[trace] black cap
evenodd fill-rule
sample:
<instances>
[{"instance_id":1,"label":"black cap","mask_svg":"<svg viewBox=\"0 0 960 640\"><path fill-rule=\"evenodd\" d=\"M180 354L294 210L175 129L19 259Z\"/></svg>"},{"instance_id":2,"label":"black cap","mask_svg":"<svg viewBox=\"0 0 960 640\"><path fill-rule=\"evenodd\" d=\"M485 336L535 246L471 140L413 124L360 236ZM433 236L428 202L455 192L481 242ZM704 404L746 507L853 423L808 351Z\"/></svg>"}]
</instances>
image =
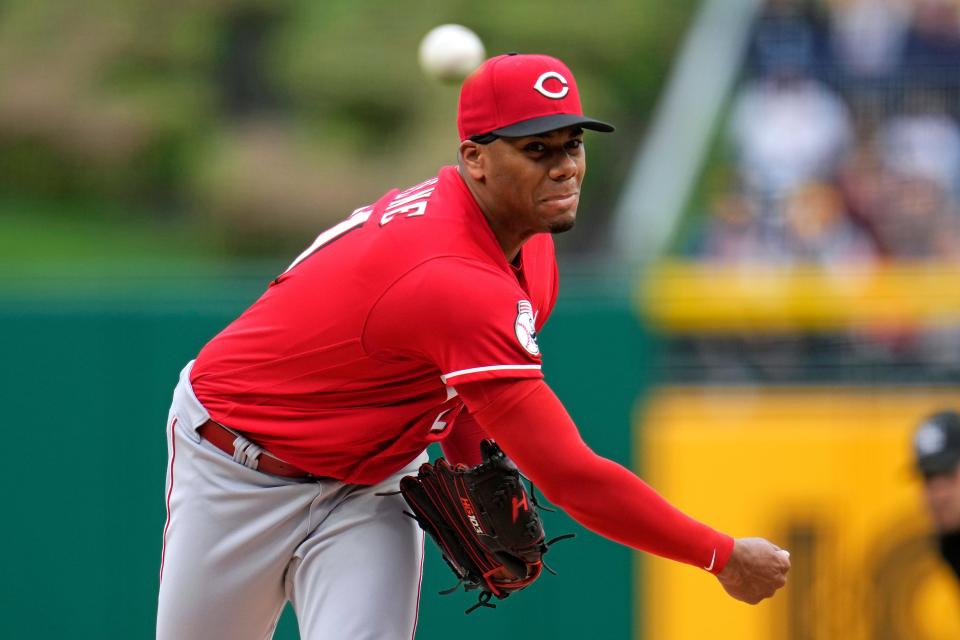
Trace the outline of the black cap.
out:
<instances>
[{"instance_id":1,"label":"black cap","mask_svg":"<svg viewBox=\"0 0 960 640\"><path fill-rule=\"evenodd\" d=\"M952 471L960 462L960 415L956 412L947 410L931 415L922 422L915 433L913 441L916 469L926 475L934 475Z\"/></svg>"}]
</instances>

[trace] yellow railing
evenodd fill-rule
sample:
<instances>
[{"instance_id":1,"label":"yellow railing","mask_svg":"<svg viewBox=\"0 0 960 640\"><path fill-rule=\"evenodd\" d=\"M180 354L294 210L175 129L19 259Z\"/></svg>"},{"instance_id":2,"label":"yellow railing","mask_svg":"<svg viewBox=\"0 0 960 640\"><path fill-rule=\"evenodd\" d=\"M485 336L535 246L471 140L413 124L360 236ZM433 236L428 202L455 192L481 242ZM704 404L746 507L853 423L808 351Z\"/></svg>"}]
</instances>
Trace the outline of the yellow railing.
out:
<instances>
[{"instance_id":1,"label":"yellow railing","mask_svg":"<svg viewBox=\"0 0 960 640\"><path fill-rule=\"evenodd\" d=\"M826 331L858 326L960 325L960 264L926 263L900 263L825 267L816 265L787 266L763 264L717 265L677 261L667 261L648 269L637 291L637 301L642 314L657 328L675 332L782 331L801 330Z\"/></svg>"}]
</instances>

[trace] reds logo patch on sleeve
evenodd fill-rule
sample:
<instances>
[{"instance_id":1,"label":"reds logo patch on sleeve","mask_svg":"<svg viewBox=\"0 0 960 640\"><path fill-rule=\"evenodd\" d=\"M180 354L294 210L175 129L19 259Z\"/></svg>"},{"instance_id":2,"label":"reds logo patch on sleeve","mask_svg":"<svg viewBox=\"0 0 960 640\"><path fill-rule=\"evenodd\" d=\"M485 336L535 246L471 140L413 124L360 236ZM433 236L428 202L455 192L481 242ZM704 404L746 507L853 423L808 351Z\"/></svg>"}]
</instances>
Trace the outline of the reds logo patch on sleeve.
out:
<instances>
[{"instance_id":1,"label":"reds logo patch on sleeve","mask_svg":"<svg viewBox=\"0 0 960 640\"><path fill-rule=\"evenodd\" d=\"M528 352L533 355L539 355L540 351L537 339L537 334L535 326L535 315L530 302L526 300L522 300L518 302L518 313L515 323L515 333L521 345Z\"/></svg>"}]
</instances>

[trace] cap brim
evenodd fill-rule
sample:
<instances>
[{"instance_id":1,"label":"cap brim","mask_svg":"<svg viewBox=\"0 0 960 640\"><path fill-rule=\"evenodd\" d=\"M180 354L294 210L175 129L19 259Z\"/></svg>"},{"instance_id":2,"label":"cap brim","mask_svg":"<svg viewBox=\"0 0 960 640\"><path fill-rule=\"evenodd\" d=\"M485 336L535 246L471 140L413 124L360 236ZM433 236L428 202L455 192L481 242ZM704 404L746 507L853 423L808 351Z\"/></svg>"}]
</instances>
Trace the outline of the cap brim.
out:
<instances>
[{"instance_id":1,"label":"cap brim","mask_svg":"<svg viewBox=\"0 0 960 640\"><path fill-rule=\"evenodd\" d=\"M941 453L922 457L916 461L916 468L921 473L929 475L935 475L949 472L956 468L960 462L960 454L953 451L946 451Z\"/></svg>"},{"instance_id":2,"label":"cap brim","mask_svg":"<svg viewBox=\"0 0 960 640\"><path fill-rule=\"evenodd\" d=\"M576 126L600 132L612 132L616 129L612 125L580 115L572 114L557 114L544 116L527 120L492 131L493 134L504 137L518 137L536 135L567 127Z\"/></svg>"}]
</instances>

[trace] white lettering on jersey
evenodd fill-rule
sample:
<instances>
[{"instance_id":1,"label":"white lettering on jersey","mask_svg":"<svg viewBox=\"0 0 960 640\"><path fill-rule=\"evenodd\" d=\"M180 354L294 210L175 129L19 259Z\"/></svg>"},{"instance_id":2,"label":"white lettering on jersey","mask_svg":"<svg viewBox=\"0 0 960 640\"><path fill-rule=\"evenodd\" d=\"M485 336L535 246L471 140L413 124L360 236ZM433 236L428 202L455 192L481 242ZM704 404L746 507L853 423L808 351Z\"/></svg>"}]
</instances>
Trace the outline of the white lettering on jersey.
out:
<instances>
[{"instance_id":1,"label":"white lettering on jersey","mask_svg":"<svg viewBox=\"0 0 960 640\"><path fill-rule=\"evenodd\" d=\"M408 217L423 216L426 212L427 201L434 191L434 186L440 178L434 177L397 194L387 207L380 222L381 227L399 214L404 214ZM373 205L367 205L353 211L346 219L320 234L309 247L298 256L287 268L284 273L288 272L309 256L327 244L350 231L361 226L371 217L373 210Z\"/></svg>"},{"instance_id":2,"label":"white lettering on jersey","mask_svg":"<svg viewBox=\"0 0 960 640\"><path fill-rule=\"evenodd\" d=\"M364 224L372 214L374 208L370 205L354 210L347 219L337 224L318 235L312 244L294 260L284 272L285 273L289 271L306 258L325 245L351 230Z\"/></svg>"},{"instance_id":3,"label":"white lettering on jersey","mask_svg":"<svg viewBox=\"0 0 960 640\"><path fill-rule=\"evenodd\" d=\"M430 187L413 193L408 193L400 194L386 206L386 210L389 211L407 204L419 199L427 199L433 192L435 187Z\"/></svg>"},{"instance_id":4,"label":"white lettering on jersey","mask_svg":"<svg viewBox=\"0 0 960 640\"><path fill-rule=\"evenodd\" d=\"M381 218L380 225L383 226L392 220L394 216L405 213L407 218L424 215L426 212L426 208L428 203L424 200L407 205L399 208L386 211Z\"/></svg>"},{"instance_id":5,"label":"white lettering on jersey","mask_svg":"<svg viewBox=\"0 0 960 640\"><path fill-rule=\"evenodd\" d=\"M432 186L412 193L408 190L400 194L392 201L387 206L385 211L380 220L380 225L382 226L388 223L398 214L406 214L407 217L412 217L424 215L426 211L427 201L434 191Z\"/></svg>"}]
</instances>

